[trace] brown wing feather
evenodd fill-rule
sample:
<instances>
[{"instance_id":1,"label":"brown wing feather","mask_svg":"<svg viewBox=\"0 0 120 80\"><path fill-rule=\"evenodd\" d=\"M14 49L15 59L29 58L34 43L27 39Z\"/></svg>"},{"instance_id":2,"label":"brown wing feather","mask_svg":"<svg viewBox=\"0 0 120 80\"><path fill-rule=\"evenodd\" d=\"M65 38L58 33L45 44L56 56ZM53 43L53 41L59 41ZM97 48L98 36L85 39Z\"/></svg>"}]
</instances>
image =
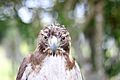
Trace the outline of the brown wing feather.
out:
<instances>
[{"instance_id":1,"label":"brown wing feather","mask_svg":"<svg viewBox=\"0 0 120 80\"><path fill-rule=\"evenodd\" d=\"M29 56L23 59L22 64L21 64L17 75L16 80L21 80L23 74L27 65L30 61L31 54L30 56L29 54Z\"/></svg>"},{"instance_id":2,"label":"brown wing feather","mask_svg":"<svg viewBox=\"0 0 120 80\"><path fill-rule=\"evenodd\" d=\"M75 63L75 73L73 73L73 77L77 79L74 80L85 80L83 74L82 76L82 72L81 72L79 67L76 61Z\"/></svg>"}]
</instances>

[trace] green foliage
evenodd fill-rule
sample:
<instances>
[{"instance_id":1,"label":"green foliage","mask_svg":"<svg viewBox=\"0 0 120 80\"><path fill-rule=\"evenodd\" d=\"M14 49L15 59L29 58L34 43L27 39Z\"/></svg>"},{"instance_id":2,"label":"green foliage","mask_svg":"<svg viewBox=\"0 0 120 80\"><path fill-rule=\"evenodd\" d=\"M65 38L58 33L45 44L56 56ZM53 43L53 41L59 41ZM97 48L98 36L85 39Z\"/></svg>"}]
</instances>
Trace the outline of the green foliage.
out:
<instances>
[{"instance_id":1,"label":"green foliage","mask_svg":"<svg viewBox=\"0 0 120 80\"><path fill-rule=\"evenodd\" d=\"M38 22L40 21L36 20L30 24L28 24L22 23L20 19L17 19L18 23L17 26L18 24L18 28L21 35L24 40L28 42L27 43L31 46L31 49L34 49L36 47L32 45L35 45L36 42L34 41L37 39L39 32L41 28Z\"/></svg>"},{"instance_id":2,"label":"green foliage","mask_svg":"<svg viewBox=\"0 0 120 80\"><path fill-rule=\"evenodd\" d=\"M118 0L107 0L105 1L104 12L105 23L104 27L105 25L104 29L106 30L104 30L106 34L110 36L114 36L114 37L116 40L119 46L120 44L120 13L119 15L120 11L120 5L119 7L120 3ZM112 62L111 65L110 65L106 67L105 66L106 72L109 76L113 76L117 75L120 71L120 61L119 60L116 62ZM105 58L107 60L110 58L107 58L109 57Z\"/></svg>"},{"instance_id":3,"label":"green foliage","mask_svg":"<svg viewBox=\"0 0 120 80\"><path fill-rule=\"evenodd\" d=\"M120 15L119 12L120 14L120 5L119 7L120 3L120 2L116 0L112 0L114 1L105 1L105 5L104 9L105 13L104 11L105 25L105 30L106 34L114 36L119 44L120 44L120 39L119 41L120 37L120 22L119 24L120 20L120 17L119 19Z\"/></svg>"},{"instance_id":4,"label":"green foliage","mask_svg":"<svg viewBox=\"0 0 120 80\"><path fill-rule=\"evenodd\" d=\"M6 30L8 27L6 23L7 23L7 19L6 21L0 21L0 43L2 39L5 35L6 31Z\"/></svg>"},{"instance_id":5,"label":"green foliage","mask_svg":"<svg viewBox=\"0 0 120 80\"><path fill-rule=\"evenodd\" d=\"M109 67L105 67L106 72L110 77L113 76L117 75L120 71L120 61L118 62L113 62Z\"/></svg>"}]
</instances>

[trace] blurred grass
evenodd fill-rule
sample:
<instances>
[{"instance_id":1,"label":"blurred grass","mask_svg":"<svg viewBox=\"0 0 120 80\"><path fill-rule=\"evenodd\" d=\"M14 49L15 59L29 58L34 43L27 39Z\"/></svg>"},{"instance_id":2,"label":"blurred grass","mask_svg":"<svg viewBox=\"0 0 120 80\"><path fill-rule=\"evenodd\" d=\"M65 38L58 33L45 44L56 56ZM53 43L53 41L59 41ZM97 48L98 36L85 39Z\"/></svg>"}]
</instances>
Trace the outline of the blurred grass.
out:
<instances>
[{"instance_id":1,"label":"blurred grass","mask_svg":"<svg viewBox=\"0 0 120 80\"><path fill-rule=\"evenodd\" d=\"M20 50L23 55L27 55L29 52L29 47L27 43L23 41L20 46Z\"/></svg>"},{"instance_id":2,"label":"blurred grass","mask_svg":"<svg viewBox=\"0 0 120 80\"><path fill-rule=\"evenodd\" d=\"M12 63L12 62L8 57L7 59L6 53L7 55L6 51L2 45L0 47L0 80L15 80L16 79L17 71L15 67L16 66L17 67L19 68L20 63L19 65ZM28 42L22 41L20 45L20 51L24 57L25 56L29 53L28 50L29 52L29 47L27 43ZM21 61L22 61L22 60L21 59ZM15 65L15 66L14 66L14 65Z\"/></svg>"},{"instance_id":3,"label":"blurred grass","mask_svg":"<svg viewBox=\"0 0 120 80\"><path fill-rule=\"evenodd\" d=\"M0 80L13 80L11 78L13 77L9 74L12 73L12 66L11 61L7 59L5 54L5 50L0 46Z\"/></svg>"}]
</instances>

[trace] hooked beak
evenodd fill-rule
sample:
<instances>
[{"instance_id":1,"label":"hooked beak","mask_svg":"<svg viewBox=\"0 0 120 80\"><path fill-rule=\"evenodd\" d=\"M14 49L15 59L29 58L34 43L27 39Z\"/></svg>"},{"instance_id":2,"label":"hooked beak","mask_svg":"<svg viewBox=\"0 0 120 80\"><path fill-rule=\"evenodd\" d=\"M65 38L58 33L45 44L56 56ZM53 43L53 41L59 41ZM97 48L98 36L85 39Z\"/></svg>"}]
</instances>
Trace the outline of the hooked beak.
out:
<instances>
[{"instance_id":1,"label":"hooked beak","mask_svg":"<svg viewBox=\"0 0 120 80\"><path fill-rule=\"evenodd\" d=\"M54 57L56 51L59 46L59 39L58 41L57 37L53 36L50 38L49 37L48 43L52 51Z\"/></svg>"}]
</instances>

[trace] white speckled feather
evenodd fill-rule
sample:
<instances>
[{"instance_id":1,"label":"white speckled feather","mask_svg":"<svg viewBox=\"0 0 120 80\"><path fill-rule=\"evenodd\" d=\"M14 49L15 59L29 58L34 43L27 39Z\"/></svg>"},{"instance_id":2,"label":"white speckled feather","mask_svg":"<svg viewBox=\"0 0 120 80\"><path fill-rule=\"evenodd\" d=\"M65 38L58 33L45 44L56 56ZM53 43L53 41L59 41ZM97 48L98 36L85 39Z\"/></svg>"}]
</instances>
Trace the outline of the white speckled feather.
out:
<instances>
[{"instance_id":1,"label":"white speckled feather","mask_svg":"<svg viewBox=\"0 0 120 80\"><path fill-rule=\"evenodd\" d=\"M40 65L37 65L35 70L32 70L31 66L32 68L31 64L27 65L27 66L24 72L21 80L82 80L82 78L80 70L76 62L75 65L70 71L67 67L66 69L67 62L66 64L66 58L65 60L64 56L59 56L60 55L56 56L46 56L46 57L43 61L40 67ZM28 72L28 68L29 70L31 72Z\"/></svg>"}]
</instances>

